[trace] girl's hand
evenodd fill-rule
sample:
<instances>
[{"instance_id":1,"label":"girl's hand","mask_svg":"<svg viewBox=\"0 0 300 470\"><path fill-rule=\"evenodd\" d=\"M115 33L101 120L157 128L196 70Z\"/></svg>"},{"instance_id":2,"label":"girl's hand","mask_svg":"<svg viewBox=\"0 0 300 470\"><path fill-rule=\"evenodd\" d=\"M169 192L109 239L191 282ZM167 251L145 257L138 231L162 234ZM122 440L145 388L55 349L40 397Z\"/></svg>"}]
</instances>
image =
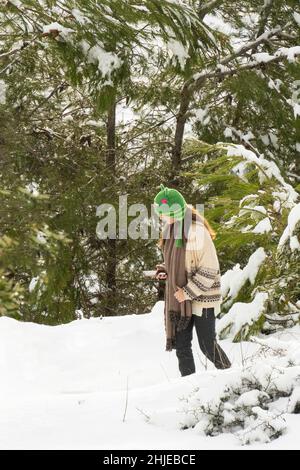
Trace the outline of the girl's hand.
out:
<instances>
[{"instance_id":1,"label":"girl's hand","mask_svg":"<svg viewBox=\"0 0 300 470\"><path fill-rule=\"evenodd\" d=\"M155 278L158 280L166 280L167 278L167 273L163 272L158 272L160 273L156 274Z\"/></svg>"},{"instance_id":2,"label":"girl's hand","mask_svg":"<svg viewBox=\"0 0 300 470\"><path fill-rule=\"evenodd\" d=\"M176 286L178 290L174 293L174 295L178 302L180 303L184 301L185 301L184 293L183 289L177 286Z\"/></svg>"},{"instance_id":3,"label":"girl's hand","mask_svg":"<svg viewBox=\"0 0 300 470\"><path fill-rule=\"evenodd\" d=\"M167 272L166 272L164 264L157 264L156 266L156 270L155 279L160 280L166 280L167 278Z\"/></svg>"}]
</instances>

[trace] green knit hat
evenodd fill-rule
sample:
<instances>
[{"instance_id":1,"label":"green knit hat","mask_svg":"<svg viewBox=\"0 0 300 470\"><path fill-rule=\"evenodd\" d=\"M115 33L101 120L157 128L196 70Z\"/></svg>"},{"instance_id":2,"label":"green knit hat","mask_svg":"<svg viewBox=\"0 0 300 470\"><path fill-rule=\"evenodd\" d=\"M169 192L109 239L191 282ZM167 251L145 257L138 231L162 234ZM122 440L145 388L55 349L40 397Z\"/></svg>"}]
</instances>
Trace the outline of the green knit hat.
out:
<instances>
[{"instance_id":1,"label":"green knit hat","mask_svg":"<svg viewBox=\"0 0 300 470\"><path fill-rule=\"evenodd\" d=\"M179 235L175 242L176 247L182 247L183 245L182 239L183 229L183 221L187 207L187 204L183 196L180 192L175 189L169 188L161 184L160 186L160 190L154 199L154 209L157 214L162 214L167 215L174 218L179 221L180 226ZM172 208L173 204L175 207Z\"/></svg>"}]
</instances>

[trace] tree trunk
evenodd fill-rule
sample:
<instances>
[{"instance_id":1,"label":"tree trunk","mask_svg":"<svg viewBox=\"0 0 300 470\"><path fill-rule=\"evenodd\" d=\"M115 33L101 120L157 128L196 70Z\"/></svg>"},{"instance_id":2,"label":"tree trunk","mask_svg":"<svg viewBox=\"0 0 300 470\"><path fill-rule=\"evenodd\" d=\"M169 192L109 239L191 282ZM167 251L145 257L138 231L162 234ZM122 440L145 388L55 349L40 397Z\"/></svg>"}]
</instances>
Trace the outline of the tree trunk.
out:
<instances>
[{"instance_id":1,"label":"tree trunk","mask_svg":"<svg viewBox=\"0 0 300 470\"><path fill-rule=\"evenodd\" d=\"M181 167L181 157L183 138L185 125L187 118L187 113L189 106L191 97L191 93L188 86L184 86L181 93L181 98L179 110L177 116L175 134L174 140L174 144L171 157L172 163L172 167L168 184L173 187L180 187L180 179L179 175Z\"/></svg>"},{"instance_id":2,"label":"tree trunk","mask_svg":"<svg viewBox=\"0 0 300 470\"><path fill-rule=\"evenodd\" d=\"M106 275L107 296L104 307L104 311L106 315L113 315L117 312L115 310L117 306L116 300L117 300L116 272L117 266L117 252L116 239L107 239L107 252ZM106 166L111 176L112 183L115 181L116 177L115 173L116 157L116 101L114 101L108 111L107 126L107 143Z\"/></svg>"}]
</instances>

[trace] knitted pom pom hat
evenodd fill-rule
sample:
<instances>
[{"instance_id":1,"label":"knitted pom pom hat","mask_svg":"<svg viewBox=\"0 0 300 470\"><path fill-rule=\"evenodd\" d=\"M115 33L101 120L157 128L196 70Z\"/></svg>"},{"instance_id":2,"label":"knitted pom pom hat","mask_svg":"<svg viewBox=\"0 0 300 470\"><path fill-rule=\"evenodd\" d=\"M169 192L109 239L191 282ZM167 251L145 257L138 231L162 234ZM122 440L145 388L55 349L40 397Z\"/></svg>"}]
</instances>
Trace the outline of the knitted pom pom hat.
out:
<instances>
[{"instance_id":1,"label":"knitted pom pom hat","mask_svg":"<svg viewBox=\"0 0 300 470\"><path fill-rule=\"evenodd\" d=\"M183 245L182 237L183 231L183 221L187 207L187 204L183 196L180 192L175 189L169 188L161 184L160 186L160 190L154 199L154 209L157 214L162 214L167 215L174 218L178 221L180 225L179 236L175 242L176 247L182 247Z\"/></svg>"}]
</instances>

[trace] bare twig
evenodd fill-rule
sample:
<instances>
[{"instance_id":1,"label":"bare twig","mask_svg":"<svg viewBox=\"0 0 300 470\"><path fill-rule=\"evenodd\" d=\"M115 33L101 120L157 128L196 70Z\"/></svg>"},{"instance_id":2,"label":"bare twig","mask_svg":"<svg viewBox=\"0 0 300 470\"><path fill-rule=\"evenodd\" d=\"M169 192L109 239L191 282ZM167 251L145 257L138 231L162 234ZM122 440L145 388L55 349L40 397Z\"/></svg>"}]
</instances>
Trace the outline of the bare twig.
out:
<instances>
[{"instance_id":1,"label":"bare twig","mask_svg":"<svg viewBox=\"0 0 300 470\"><path fill-rule=\"evenodd\" d=\"M125 408L123 418L123 423L125 420L127 410L128 402L128 374L127 377L126 392L126 397Z\"/></svg>"},{"instance_id":2,"label":"bare twig","mask_svg":"<svg viewBox=\"0 0 300 470\"><path fill-rule=\"evenodd\" d=\"M17 54L19 52L20 52L32 44L37 39L38 35L36 35L30 40L32 41L24 42L21 47L17 48L7 52L0 55L0 59L3 58L7 57L11 55ZM0 71L0 75L2 74L18 60L18 55L15 57L13 61L8 64Z\"/></svg>"},{"instance_id":3,"label":"bare twig","mask_svg":"<svg viewBox=\"0 0 300 470\"><path fill-rule=\"evenodd\" d=\"M142 410L136 407L137 410L142 414L143 414L143 416L147 419L145 420L150 421L151 417L148 415Z\"/></svg>"}]
</instances>

